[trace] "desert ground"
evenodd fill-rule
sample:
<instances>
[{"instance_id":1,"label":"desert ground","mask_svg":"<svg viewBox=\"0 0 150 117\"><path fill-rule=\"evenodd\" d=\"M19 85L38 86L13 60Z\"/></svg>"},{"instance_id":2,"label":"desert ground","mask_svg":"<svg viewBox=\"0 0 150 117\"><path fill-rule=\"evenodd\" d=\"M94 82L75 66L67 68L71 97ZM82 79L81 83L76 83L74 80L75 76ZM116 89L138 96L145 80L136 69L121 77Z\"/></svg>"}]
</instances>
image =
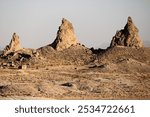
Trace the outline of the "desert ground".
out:
<instances>
[{"instance_id":1,"label":"desert ground","mask_svg":"<svg viewBox=\"0 0 150 117\"><path fill-rule=\"evenodd\" d=\"M48 67L41 69L31 69L23 70L7 69L1 70L0 79L0 99L150 99L150 73L144 74L146 73L134 73L130 74L126 73L119 73L115 72L111 73L108 72L104 73L102 71L103 68L90 68L87 66L77 67L79 66L58 66L56 67Z\"/></svg>"},{"instance_id":2,"label":"desert ground","mask_svg":"<svg viewBox=\"0 0 150 117\"><path fill-rule=\"evenodd\" d=\"M41 67L30 67L26 69L6 68L0 69L0 99L59 99L116 99L150 99L150 67L148 59L150 55L148 55L150 48L140 50L135 49L133 53L129 47L125 52L121 52L125 50L124 48L120 48L120 52L118 48L116 48L104 53L98 60L95 60L95 63L90 63L86 65L49 65ZM133 56L129 57L126 60L128 53L129 48ZM134 56L138 52L140 53L141 50L141 55ZM125 53L120 57L117 53ZM145 58L145 60L137 57L144 56L140 58ZM118 51L116 54L116 50ZM136 57L138 60L137 62Z\"/></svg>"},{"instance_id":3,"label":"desert ground","mask_svg":"<svg viewBox=\"0 0 150 117\"><path fill-rule=\"evenodd\" d=\"M57 32L56 39L52 43L42 47L35 49L25 48L21 47L20 40L19 36L15 32L13 35L9 45L5 47L0 56L0 99L51 99L55 100L60 99L64 100L65 99L71 100L72 99L136 99L150 99L150 47L144 47L143 43L138 34L138 29L134 24L131 17L128 17L127 23L124 28L117 32L113 37L109 47L105 49L98 48L100 49L89 48L79 42L75 35L73 27L71 23L67 20L63 18L62 23Z\"/></svg>"}]
</instances>

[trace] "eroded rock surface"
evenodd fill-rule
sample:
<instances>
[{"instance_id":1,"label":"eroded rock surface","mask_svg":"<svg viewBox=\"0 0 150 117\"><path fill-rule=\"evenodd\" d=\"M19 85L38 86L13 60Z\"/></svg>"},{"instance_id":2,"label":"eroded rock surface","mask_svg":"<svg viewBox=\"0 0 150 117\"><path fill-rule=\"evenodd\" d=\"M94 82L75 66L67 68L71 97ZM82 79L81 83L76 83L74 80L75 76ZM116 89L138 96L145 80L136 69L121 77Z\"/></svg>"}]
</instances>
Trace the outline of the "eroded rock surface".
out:
<instances>
[{"instance_id":1,"label":"eroded rock surface","mask_svg":"<svg viewBox=\"0 0 150 117\"><path fill-rule=\"evenodd\" d=\"M8 54L8 53L17 51L21 49L22 49L20 42L19 36L15 33L14 33L10 42L9 45L6 46L3 52L4 55Z\"/></svg>"},{"instance_id":2,"label":"eroded rock surface","mask_svg":"<svg viewBox=\"0 0 150 117\"><path fill-rule=\"evenodd\" d=\"M59 51L63 50L64 49L68 48L73 45L76 45L77 44L77 40L76 36L74 32L74 29L71 23L67 20L63 18L62 21L61 27L60 25L58 32L57 30L57 35L55 40L54 41L51 45L53 48Z\"/></svg>"},{"instance_id":3,"label":"eroded rock surface","mask_svg":"<svg viewBox=\"0 0 150 117\"><path fill-rule=\"evenodd\" d=\"M121 29L121 30L116 32L116 34L113 38L111 42L110 47L119 46L134 47L143 47L143 44L138 33L139 31L138 29L133 22L131 17L128 17L128 19L127 23L124 28L125 29Z\"/></svg>"}]
</instances>

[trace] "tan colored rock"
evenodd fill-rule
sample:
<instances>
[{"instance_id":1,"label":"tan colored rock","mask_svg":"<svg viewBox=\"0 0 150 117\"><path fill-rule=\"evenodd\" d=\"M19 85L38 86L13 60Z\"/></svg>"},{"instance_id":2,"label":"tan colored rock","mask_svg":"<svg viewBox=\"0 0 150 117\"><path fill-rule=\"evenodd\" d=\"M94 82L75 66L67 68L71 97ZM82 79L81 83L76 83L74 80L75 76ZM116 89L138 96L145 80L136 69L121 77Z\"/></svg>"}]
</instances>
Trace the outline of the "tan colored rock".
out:
<instances>
[{"instance_id":1,"label":"tan colored rock","mask_svg":"<svg viewBox=\"0 0 150 117\"><path fill-rule=\"evenodd\" d=\"M127 23L124 28L124 29L121 30L116 32L116 34L113 38L111 42L110 47L119 46L135 47L143 47L143 44L138 33L139 31L138 29L133 22L131 17L128 17L128 19Z\"/></svg>"},{"instance_id":2,"label":"tan colored rock","mask_svg":"<svg viewBox=\"0 0 150 117\"><path fill-rule=\"evenodd\" d=\"M25 70L27 69L27 65L22 65L17 68Z\"/></svg>"},{"instance_id":3,"label":"tan colored rock","mask_svg":"<svg viewBox=\"0 0 150 117\"><path fill-rule=\"evenodd\" d=\"M20 40L18 35L15 33L14 33L11 40L10 44L6 46L3 52L4 56L5 55L10 52L14 52L19 50L22 49L20 44Z\"/></svg>"},{"instance_id":4,"label":"tan colored rock","mask_svg":"<svg viewBox=\"0 0 150 117\"><path fill-rule=\"evenodd\" d=\"M55 40L54 41L51 45L53 48L59 51L63 50L64 49L68 48L73 45L76 45L77 44L77 40L76 36L74 32L74 29L71 23L67 20L63 18L62 21L61 27L60 25L58 32L57 30L57 35Z\"/></svg>"}]
</instances>

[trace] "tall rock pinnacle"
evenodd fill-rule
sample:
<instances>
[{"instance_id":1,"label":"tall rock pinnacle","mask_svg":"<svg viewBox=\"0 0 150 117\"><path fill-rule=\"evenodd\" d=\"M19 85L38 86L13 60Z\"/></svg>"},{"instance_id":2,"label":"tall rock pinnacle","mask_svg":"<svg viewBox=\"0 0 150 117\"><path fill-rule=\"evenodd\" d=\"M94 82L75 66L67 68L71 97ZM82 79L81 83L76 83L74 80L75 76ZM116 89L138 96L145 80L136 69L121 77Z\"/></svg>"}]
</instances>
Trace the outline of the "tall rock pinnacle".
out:
<instances>
[{"instance_id":1,"label":"tall rock pinnacle","mask_svg":"<svg viewBox=\"0 0 150 117\"><path fill-rule=\"evenodd\" d=\"M59 51L60 51L69 47L72 45L76 45L77 43L77 39L74 32L74 29L71 23L67 20L63 18L62 21L61 27L60 25L58 32L57 30L57 35L55 40L54 41L51 45L53 48Z\"/></svg>"},{"instance_id":2,"label":"tall rock pinnacle","mask_svg":"<svg viewBox=\"0 0 150 117\"><path fill-rule=\"evenodd\" d=\"M128 19L127 23L124 28L124 29L121 30L116 32L116 34L113 38L111 42L110 47L113 47L118 45L119 46L135 47L143 47L142 41L141 40L138 34L139 30L138 32L138 29L134 24L131 17L128 17Z\"/></svg>"},{"instance_id":3,"label":"tall rock pinnacle","mask_svg":"<svg viewBox=\"0 0 150 117\"><path fill-rule=\"evenodd\" d=\"M15 33L14 33L10 42L9 45L6 46L3 52L3 54L6 54L10 52L14 52L19 50L22 49L20 44L20 40L18 35Z\"/></svg>"}]
</instances>

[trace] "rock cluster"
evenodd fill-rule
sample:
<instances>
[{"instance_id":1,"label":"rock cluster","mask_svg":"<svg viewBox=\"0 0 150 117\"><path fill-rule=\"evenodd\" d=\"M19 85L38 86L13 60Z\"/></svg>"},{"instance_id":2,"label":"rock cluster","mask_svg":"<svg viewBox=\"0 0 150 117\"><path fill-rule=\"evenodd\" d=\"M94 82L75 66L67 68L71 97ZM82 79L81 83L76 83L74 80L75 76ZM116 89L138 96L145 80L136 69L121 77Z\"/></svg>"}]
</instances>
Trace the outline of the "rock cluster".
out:
<instances>
[{"instance_id":1,"label":"rock cluster","mask_svg":"<svg viewBox=\"0 0 150 117\"><path fill-rule=\"evenodd\" d=\"M22 49L20 42L19 36L15 33L14 33L10 42L9 45L6 46L3 52L3 55L7 55L8 53L17 51L21 49Z\"/></svg>"},{"instance_id":2,"label":"rock cluster","mask_svg":"<svg viewBox=\"0 0 150 117\"><path fill-rule=\"evenodd\" d=\"M119 46L135 47L137 48L142 47L143 47L142 41L141 40L138 34L139 30L138 29L134 24L131 17L128 17L128 19L127 23L124 28L125 29L121 29L121 30L116 32L116 34L113 38L111 42L110 47Z\"/></svg>"},{"instance_id":3,"label":"rock cluster","mask_svg":"<svg viewBox=\"0 0 150 117\"><path fill-rule=\"evenodd\" d=\"M33 65L37 67L37 63L39 66L52 65L81 65L94 64L99 67L102 68L106 68L106 66L99 66L97 55L100 56L104 56L106 52L108 52L109 49L96 49L92 48L90 49L79 43L78 42L72 24L67 20L63 18L62 23L59 28L57 32L56 38L52 44L42 47L38 49L23 48L21 47L20 42L19 36L15 33L13 35L10 43L5 48L0 56L0 68L14 68L25 69L29 67L32 67ZM143 46L142 42L138 34L138 30L136 26L134 24L130 16L128 19L127 23L124 28L116 33L116 34L113 38L110 45L111 51L112 50L116 48L111 48L112 47L116 46L129 47L136 47L134 48L121 48L123 49L125 50L123 52L129 52L124 49L126 49L135 49ZM120 53L118 52L120 48L118 49L113 53L117 52L116 53L120 54L122 51ZM64 85L68 86L71 84L66 84ZM105 61L101 59L103 62ZM139 48L142 49L144 48Z\"/></svg>"},{"instance_id":4,"label":"rock cluster","mask_svg":"<svg viewBox=\"0 0 150 117\"><path fill-rule=\"evenodd\" d=\"M57 30L57 35L55 40L54 41L51 45L53 48L59 51L63 50L64 49L68 48L73 45L76 45L77 44L77 40L76 36L74 32L74 29L71 23L67 20L63 18L62 21L61 27L60 25L58 32Z\"/></svg>"}]
</instances>

